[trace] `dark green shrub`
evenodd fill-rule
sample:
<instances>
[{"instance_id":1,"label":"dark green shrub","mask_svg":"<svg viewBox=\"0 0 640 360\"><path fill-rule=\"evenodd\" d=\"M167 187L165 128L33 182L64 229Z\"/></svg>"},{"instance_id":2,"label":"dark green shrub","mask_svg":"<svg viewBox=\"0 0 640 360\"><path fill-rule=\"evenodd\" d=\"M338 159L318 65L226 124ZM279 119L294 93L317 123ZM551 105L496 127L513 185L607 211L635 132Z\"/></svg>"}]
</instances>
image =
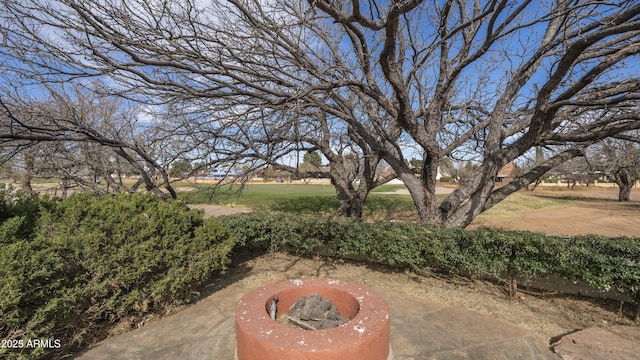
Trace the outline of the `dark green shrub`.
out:
<instances>
[{"instance_id":1,"label":"dark green shrub","mask_svg":"<svg viewBox=\"0 0 640 360\"><path fill-rule=\"evenodd\" d=\"M289 215L279 213L259 212L249 214L241 214L234 216L224 216L219 218L227 228L233 229L233 233L237 246L253 249L274 251L279 249L282 243L289 242L293 242L293 238L298 239L302 239L300 231L305 229L304 225L297 221L306 217L296 217L295 220Z\"/></svg>"},{"instance_id":2,"label":"dark green shrub","mask_svg":"<svg viewBox=\"0 0 640 360\"><path fill-rule=\"evenodd\" d=\"M38 358L44 356L59 356L80 346L101 326L132 314L140 314L161 309L165 306L187 302L193 298L195 288L209 279L213 273L225 267L229 261L228 256L234 245L232 238L216 219L204 221L202 211L189 211L181 202L163 202L151 195L113 195L78 194L49 209L41 208L34 235L31 239L22 239L4 247L0 255L0 314L3 326L0 330L0 339L59 339L62 347L58 349L24 349L20 351L3 349L10 357Z\"/></svg>"},{"instance_id":3,"label":"dark green shrub","mask_svg":"<svg viewBox=\"0 0 640 360\"><path fill-rule=\"evenodd\" d=\"M46 197L39 196L37 193L21 193L23 192L12 193L4 191L0 191L0 245L5 244L9 244L24 239L31 238L34 234L36 223L40 216L41 211L54 209L57 204L56 200Z\"/></svg>"},{"instance_id":4,"label":"dark green shrub","mask_svg":"<svg viewBox=\"0 0 640 360\"><path fill-rule=\"evenodd\" d=\"M431 250L428 245L430 228L412 223L366 223L359 219L336 217L323 217L303 215L293 216L280 213L252 213L223 217L219 219L232 231L238 245L273 251L279 250L308 255L320 255L350 259L361 260L395 266L424 269L429 260L424 258Z\"/></svg>"}]
</instances>

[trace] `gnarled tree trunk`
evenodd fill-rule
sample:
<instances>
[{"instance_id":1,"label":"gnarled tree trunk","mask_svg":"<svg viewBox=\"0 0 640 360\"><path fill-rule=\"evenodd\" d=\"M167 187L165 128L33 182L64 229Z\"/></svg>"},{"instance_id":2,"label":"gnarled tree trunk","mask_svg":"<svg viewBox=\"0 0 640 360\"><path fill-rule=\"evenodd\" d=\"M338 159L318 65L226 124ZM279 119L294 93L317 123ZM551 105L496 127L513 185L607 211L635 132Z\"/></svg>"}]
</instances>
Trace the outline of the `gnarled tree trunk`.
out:
<instances>
[{"instance_id":1,"label":"gnarled tree trunk","mask_svg":"<svg viewBox=\"0 0 640 360\"><path fill-rule=\"evenodd\" d=\"M630 201L630 194L633 187L634 182L632 178L630 177L628 171L622 170L614 174L614 179L615 183L619 186L619 190L618 201Z\"/></svg>"}]
</instances>

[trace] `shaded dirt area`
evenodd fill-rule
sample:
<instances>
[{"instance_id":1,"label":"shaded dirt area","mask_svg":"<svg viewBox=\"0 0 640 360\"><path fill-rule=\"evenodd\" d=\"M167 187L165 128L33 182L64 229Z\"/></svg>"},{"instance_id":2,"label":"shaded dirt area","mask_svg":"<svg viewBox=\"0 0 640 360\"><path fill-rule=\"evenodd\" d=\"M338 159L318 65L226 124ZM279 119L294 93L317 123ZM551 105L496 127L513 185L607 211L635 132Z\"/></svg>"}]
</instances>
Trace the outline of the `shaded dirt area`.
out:
<instances>
[{"instance_id":1,"label":"shaded dirt area","mask_svg":"<svg viewBox=\"0 0 640 360\"><path fill-rule=\"evenodd\" d=\"M387 268L377 266L323 258L303 258L281 253L274 253L239 261L222 277L222 281L212 286L211 291L238 282L250 287L258 287L268 283L292 278L321 277L340 279L413 297L464 308L507 321L541 335L549 339L575 330L593 326L605 327L618 324L627 325L638 324L629 319L632 310L629 305L616 302L550 293L532 292L521 292L516 300L509 300L503 286L487 281L457 277L421 276L411 272L391 271Z\"/></svg>"},{"instance_id":2,"label":"shaded dirt area","mask_svg":"<svg viewBox=\"0 0 640 360\"><path fill-rule=\"evenodd\" d=\"M571 236L587 234L597 234L609 237L622 236L640 236L640 189L634 189L630 202L617 202L617 190L569 190L553 191L536 189L530 196L563 198L573 200L569 206L523 211L517 212L508 217L484 217L476 219L468 228L487 227L493 227L514 230L526 230L544 233L550 235L566 235Z\"/></svg>"},{"instance_id":3,"label":"shaded dirt area","mask_svg":"<svg viewBox=\"0 0 640 360\"><path fill-rule=\"evenodd\" d=\"M396 293L452 306L456 306L506 321L535 333L553 342L558 337L576 330L596 326L605 328L616 325L640 325L631 319L633 309L631 304L548 292L521 291L516 300L509 300L504 285L487 281L457 277L446 277L435 274L431 276L421 276L408 271L395 270L370 264L351 262L327 258L304 258L283 253L274 253L257 256L250 253L235 253L233 262L229 269L214 277L211 282L199 290L200 298L204 298L218 291L231 287L257 288L266 284L288 279L312 277L323 277L343 280L383 290L390 294ZM132 317L108 329L104 335L115 336L185 309L188 305L166 309L165 314L149 314L143 318Z\"/></svg>"}]
</instances>

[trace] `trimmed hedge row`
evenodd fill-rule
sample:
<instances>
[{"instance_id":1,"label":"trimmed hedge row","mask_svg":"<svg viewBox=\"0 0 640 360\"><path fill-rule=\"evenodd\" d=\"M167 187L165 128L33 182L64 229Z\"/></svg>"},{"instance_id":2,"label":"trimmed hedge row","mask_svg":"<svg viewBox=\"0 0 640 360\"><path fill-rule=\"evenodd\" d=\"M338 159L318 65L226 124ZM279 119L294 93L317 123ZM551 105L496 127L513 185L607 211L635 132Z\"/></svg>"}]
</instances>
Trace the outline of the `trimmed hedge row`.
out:
<instances>
[{"instance_id":1,"label":"trimmed hedge row","mask_svg":"<svg viewBox=\"0 0 640 360\"><path fill-rule=\"evenodd\" d=\"M295 216L273 213L251 213L219 218L234 235L239 245L255 247L265 250L281 250L310 255L320 255L368 261L392 266L409 268L420 273L436 272L467 275L490 276L510 284L510 293L514 296L517 288L516 277L534 277L556 274L571 280L584 281L591 286L604 291L612 288L629 295L640 304L640 238L609 238L593 235L568 238L549 236L533 232L487 229L469 230L444 228L411 223L368 223L355 219L329 217Z\"/></svg>"},{"instance_id":2,"label":"trimmed hedge row","mask_svg":"<svg viewBox=\"0 0 640 360\"><path fill-rule=\"evenodd\" d=\"M194 296L193 290L210 279L211 275L228 264L234 241L225 228L215 219L204 221L201 211L188 211L185 205L178 202L163 202L151 195L114 195L100 196L85 193L73 196L61 202L35 196L1 194L0 202L0 338L5 341L0 357L25 358L59 357L83 346L103 326L132 314L139 315L171 305L187 302ZM28 340L49 340L46 347L27 348Z\"/></svg>"}]
</instances>

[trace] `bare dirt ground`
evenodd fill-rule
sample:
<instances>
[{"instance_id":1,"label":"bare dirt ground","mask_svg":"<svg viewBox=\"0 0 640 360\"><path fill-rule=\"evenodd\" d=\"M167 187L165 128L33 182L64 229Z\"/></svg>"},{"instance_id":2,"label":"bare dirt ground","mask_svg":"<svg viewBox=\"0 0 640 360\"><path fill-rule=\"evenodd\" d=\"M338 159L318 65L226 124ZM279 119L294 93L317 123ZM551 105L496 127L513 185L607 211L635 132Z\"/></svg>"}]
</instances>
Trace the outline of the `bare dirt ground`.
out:
<instances>
[{"instance_id":1,"label":"bare dirt ground","mask_svg":"<svg viewBox=\"0 0 640 360\"><path fill-rule=\"evenodd\" d=\"M629 305L616 302L550 293L524 291L520 293L517 300L509 300L503 285L481 280L456 277L420 276L410 272L397 272L381 267L322 258L303 258L281 253L264 255L241 262L229 269L217 286L224 286L224 282L243 282L250 287L257 287L279 280L311 276L334 278L361 284L374 288L385 289L422 299L460 307L474 311L510 322L550 339L574 330L594 326L605 327L615 325L640 325L629 318L632 310Z\"/></svg>"},{"instance_id":2,"label":"bare dirt ground","mask_svg":"<svg viewBox=\"0 0 640 360\"><path fill-rule=\"evenodd\" d=\"M569 236L592 234L597 234L609 237L625 236L632 237L640 236L640 188L633 189L629 202L618 202L618 188L587 188L583 187L578 190L571 190L565 186L548 188L540 187L531 192L521 192L527 195L546 198L562 198L575 200L570 205L551 208L547 207L535 210L517 211L505 216L492 217L490 211L487 215L476 218L468 228L488 227L501 228L511 230L525 230L544 233L548 235ZM436 194L448 194L454 190L450 187L437 187ZM388 194L409 194L405 188ZM508 197L505 202L509 201Z\"/></svg>"},{"instance_id":3,"label":"bare dirt ground","mask_svg":"<svg viewBox=\"0 0 640 360\"><path fill-rule=\"evenodd\" d=\"M244 207L233 207L221 206L202 204L192 204L188 206L191 209L198 209L204 211L204 217L206 218L214 216L229 215L233 214L250 212L251 209Z\"/></svg>"},{"instance_id":4,"label":"bare dirt ground","mask_svg":"<svg viewBox=\"0 0 640 360\"><path fill-rule=\"evenodd\" d=\"M559 189L551 190L539 188L530 194L534 196L568 198L576 200L569 206L550 208L517 212L511 216L494 218L484 217L476 219L468 228L487 227L494 227L515 230L526 230L544 233L550 235L566 235L571 236L589 234L597 234L609 237L624 236L640 236L640 189L633 189L630 202L617 202L618 189L574 190L576 191Z\"/></svg>"}]
</instances>

